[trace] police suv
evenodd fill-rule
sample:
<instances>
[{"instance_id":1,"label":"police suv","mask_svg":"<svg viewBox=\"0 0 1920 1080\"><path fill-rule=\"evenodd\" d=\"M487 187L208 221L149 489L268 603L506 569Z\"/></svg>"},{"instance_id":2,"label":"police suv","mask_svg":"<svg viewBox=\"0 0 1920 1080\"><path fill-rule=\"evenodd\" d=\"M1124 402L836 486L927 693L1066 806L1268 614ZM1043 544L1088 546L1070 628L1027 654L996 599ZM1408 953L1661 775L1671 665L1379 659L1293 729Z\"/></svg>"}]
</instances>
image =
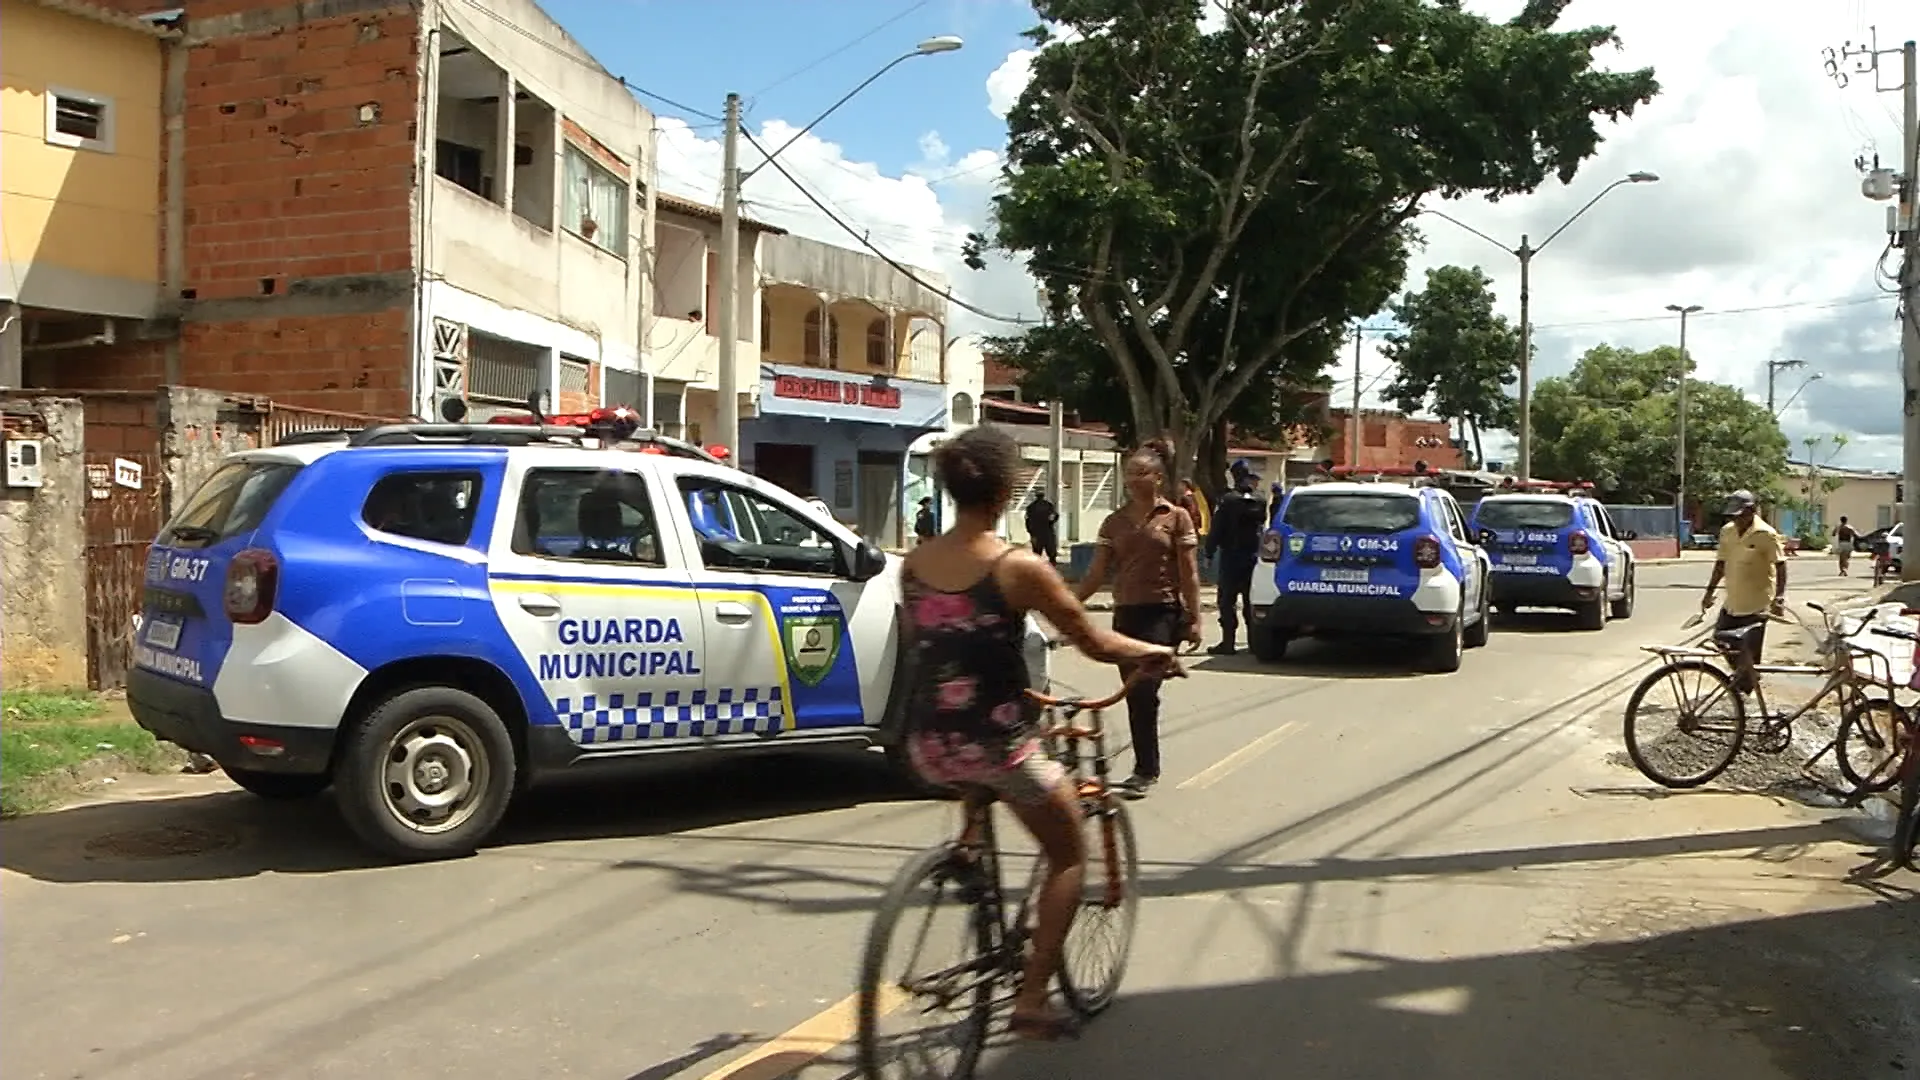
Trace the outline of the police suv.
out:
<instances>
[{"instance_id":1,"label":"police suv","mask_svg":"<svg viewBox=\"0 0 1920 1080\"><path fill-rule=\"evenodd\" d=\"M631 410L609 409L526 424L412 424L306 434L228 458L172 518L152 545L128 697L135 719L156 736L215 758L238 785L266 798L309 797L332 785L345 819L368 844L401 858L467 854L490 835L514 794L541 778L667 754L836 746L885 749L896 761L902 695L897 662L899 562L783 489L732 468L701 448L635 431ZM1029 621L1029 661L1036 680L1046 673L1045 639Z\"/></svg>"},{"instance_id":2,"label":"police suv","mask_svg":"<svg viewBox=\"0 0 1920 1080\"><path fill-rule=\"evenodd\" d=\"M1291 490L1262 542L1261 559L1274 567L1271 575L1256 574L1254 625L1249 636L1250 648L1260 660L1280 660L1292 638L1312 635L1373 634L1421 638L1424 666L1443 673L1459 669L1464 649L1485 644L1489 628L1488 558L1471 535L1456 500L1447 490L1413 481L1412 470L1369 471L1363 479L1343 468L1335 477L1356 477L1307 484Z\"/></svg>"},{"instance_id":3,"label":"police suv","mask_svg":"<svg viewBox=\"0 0 1920 1080\"><path fill-rule=\"evenodd\" d=\"M1584 629L1601 630L1609 618L1629 619L1635 606L1635 561L1629 542L1636 534L1616 529L1603 504L1591 497L1591 485L1535 483L1511 494L1491 494L1480 500L1473 513L1474 528L1485 535L1492 561L1494 606L1504 615L1521 606L1572 609Z\"/></svg>"}]
</instances>

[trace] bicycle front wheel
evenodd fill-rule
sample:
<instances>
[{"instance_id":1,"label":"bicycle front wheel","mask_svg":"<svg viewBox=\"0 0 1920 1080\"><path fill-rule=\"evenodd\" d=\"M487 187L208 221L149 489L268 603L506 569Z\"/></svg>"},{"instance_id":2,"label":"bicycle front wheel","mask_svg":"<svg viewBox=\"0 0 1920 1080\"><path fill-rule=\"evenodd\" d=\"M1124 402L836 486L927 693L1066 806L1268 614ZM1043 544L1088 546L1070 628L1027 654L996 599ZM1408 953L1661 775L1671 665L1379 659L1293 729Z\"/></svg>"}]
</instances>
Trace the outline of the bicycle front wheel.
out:
<instances>
[{"instance_id":1,"label":"bicycle front wheel","mask_svg":"<svg viewBox=\"0 0 1920 1080\"><path fill-rule=\"evenodd\" d=\"M1886 791L1899 780L1901 762L1915 738L1914 719L1906 709L1887 699L1862 698L1849 705L1836 735L1835 754L1840 772L1855 794L1871 794Z\"/></svg>"},{"instance_id":2,"label":"bicycle front wheel","mask_svg":"<svg viewBox=\"0 0 1920 1080\"><path fill-rule=\"evenodd\" d=\"M1085 1017L1099 1014L1114 1002L1125 973L1137 920L1140 893L1138 851L1127 805L1109 796L1083 798L1082 807L1088 839L1088 861L1081 903L1063 949L1059 985L1068 1004Z\"/></svg>"},{"instance_id":3,"label":"bicycle front wheel","mask_svg":"<svg viewBox=\"0 0 1920 1080\"><path fill-rule=\"evenodd\" d=\"M1728 675L1717 666L1704 660L1676 660L1650 673L1634 690L1626 706L1624 737L1628 753L1635 766L1649 779L1668 788L1683 789L1704 785L1723 773L1737 757L1745 736L1744 704Z\"/></svg>"},{"instance_id":4,"label":"bicycle front wheel","mask_svg":"<svg viewBox=\"0 0 1920 1080\"><path fill-rule=\"evenodd\" d=\"M984 872L977 866L960 862L949 845L921 852L899 872L885 896L870 930L861 968L857 1008L857 1052L861 1075L869 1080L955 1078L971 1077L986 1041L995 985L1003 978L1005 963L996 953L995 938L984 908L977 900L986 886ZM929 1025L919 1031L893 1031L893 1022Z\"/></svg>"}]
</instances>

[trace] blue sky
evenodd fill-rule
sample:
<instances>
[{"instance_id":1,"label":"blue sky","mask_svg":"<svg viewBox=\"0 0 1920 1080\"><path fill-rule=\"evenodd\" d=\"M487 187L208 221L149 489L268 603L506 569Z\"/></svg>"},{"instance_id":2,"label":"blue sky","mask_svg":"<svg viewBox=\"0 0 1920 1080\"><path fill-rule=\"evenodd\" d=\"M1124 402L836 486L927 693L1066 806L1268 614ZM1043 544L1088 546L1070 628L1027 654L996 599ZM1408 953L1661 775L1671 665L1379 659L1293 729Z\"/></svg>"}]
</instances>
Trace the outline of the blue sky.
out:
<instances>
[{"instance_id":1,"label":"blue sky","mask_svg":"<svg viewBox=\"0 0 1920 1080\"><path fill-rule=\"evenodd\" d=\"M1819 381L1782 383L1782 423L1792 441L1841 433L1851 439L1838 465L1898 467L1898 336L1890 299L1875 285L1874 266L1885 245L1885 206L1861 199L1856 156L1899 156L1898 95L1874 93L1870 75L1840 88L1822 72L1822 48L1877 38L1882 48L1920 34L1920 7L1911 0L1744 0L1743 4L1675 4L1670 0L1571 0L1561 26L1616 25L1624 47L1598 55L1606 67L1655 66L1664 93L1623 124L1601 127L1605 143L1568 186L1551 182L1529 197L1452 202L1446 212L1509 244L1550 234L1609 181L1640 169L1660 174L1660 183L1624 187L1568 231L1532 268L1537 380L1567 371L1582 352L1601 343L1642 349L1672 342L1678 329L1667 304L1702 304L1688 331L1698 374L1764 400L1767 359L1802 358ZM749 98L748 131L773 147L868 75L930 35L960 34L964 50L903 63L779 157L789 175L763 168L743 192L747 213L813 239L857 249L863 239L891 257L947 277L953 295L991 314L1023 319L1036 315L1035 284L1012 263L971 272L960 261L965 235L988 226L1005 129L999 112L1026 83L1023 31L1038 20L1025 0L543 0L545 7L620 77L697 109L717 114L729 90ZM660 116L658 170L662 190L715 203L721 158L716 125L649 100ZM1517 265L1483 239L1434 219L1407 279L1417 288L1431 266L1484 265L1501 311L1517 318ZM950 328L963 333L1010 333L1019 324L955 311ZM1389 368L1372 334L1363 345L1363 384L1377 390ZM1526 0L1467 0L1467 8L1495 19L1511 18ZM1344 382L1353 372L1345 360L1329 374Z\"/></svg>"},{"instance_id":2,"label":"blue sky","mask_svg":"<svg viewBox=\"0 0 1920 1080\"><path fill-rule=\"evenodd\" d=\"M880 67L931 35L957 34L967 41L962 50L901 65L826 121L817 133L842 146L848 159L875 163L883 172L897 173L920 160L919 135L934 129L953 147L998 147L1005 125L988 110L985 80L1022 42L1017 35L1037 22L1028 4L1014 0L728 0L545 0L544 7L615 73L637 85L717 116L727 93L738 93L750 103L749 123L776 118L803 124ZM673 107L647 99L663 116L680 114ZM661 41L703 44L697 47L661 49Z\"/></svg>"}]
</instances>

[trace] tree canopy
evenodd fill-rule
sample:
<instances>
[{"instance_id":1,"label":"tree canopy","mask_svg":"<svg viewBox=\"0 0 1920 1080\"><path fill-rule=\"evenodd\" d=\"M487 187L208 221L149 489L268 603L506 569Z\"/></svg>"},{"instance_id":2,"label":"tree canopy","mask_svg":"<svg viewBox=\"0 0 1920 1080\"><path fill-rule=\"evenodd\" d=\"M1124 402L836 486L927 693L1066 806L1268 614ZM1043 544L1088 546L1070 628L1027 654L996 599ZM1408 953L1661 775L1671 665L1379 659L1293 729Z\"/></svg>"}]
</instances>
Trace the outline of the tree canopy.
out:
<instances>
[{"instance_id":1,"label":"tree canopy","mask_svg":"<svg viewBox=\"0 0 1920 1080\"><path fill-rule=\"evenodd\" d=\"M1589 350L1566 376L1544 379L1535 386L1532 411L1535 475L1557 479L1592 481L1609 501L1646 504L1671 503L1676 486L1677 394L1682 357L1678 349L1666 345L1644 352L1604 345ZM1687 488L1695 504L1708 504L1734 490L1774 490L1787 468L1788 441L1769 411L1730 385L1687 379Z\"/></svg>"},{"instance_id":2,"label":"tree canopy","mask_svg":"<svg viewBox=\"0 0 1920 1080\"><path fill-rule=\"evenodd\" d=\"M1596 117L1619 119L1658 92L1651 70L1611 73L1595 67L1593 51L1618 43L1612 27L1552 30L1567 0L1532 0L1506 24L1464 12L1455 0L1034 0L1043 25L1028 34L1039 49L1028 86L1010 113L1004 191L995 200L993 234L971 238L973 262L990 246L1021 258L1041 283L1062 323L1080 326L1098 343L1107 374L1083 383L1123 397L1134 430L1172 435L1190 467L1199 450L1192 433L1212 431L1248 393L1313 384L1332 355L1333 329L1380 309L1404 279L1413 216L1423 198L1530 193L1552 176L1568 182L1600 143Z\"/></svg>"},{"instance_id":3,"label":"tree canopy","mask_svg":"<svg viewBox=\"0 0 1920 1080\"><path fill-rule=\"evenodd\" d=\"M1471 268L1448 265L1427 271L1425 290L1407 293L1389 310L1402 330L1387 334L1382 352L1397 365L1394 378L1383 390L1383 396L1408 413L1427 408L1441 418L1464 427L1472 436L1476 462L1484 462L1481 437L1483 430L1512 428L1516 403L1505 388L1517 381L1520 337L1517 327L1495 312L1490 278L1477 266Z\"/></svg>"}]
</instances>

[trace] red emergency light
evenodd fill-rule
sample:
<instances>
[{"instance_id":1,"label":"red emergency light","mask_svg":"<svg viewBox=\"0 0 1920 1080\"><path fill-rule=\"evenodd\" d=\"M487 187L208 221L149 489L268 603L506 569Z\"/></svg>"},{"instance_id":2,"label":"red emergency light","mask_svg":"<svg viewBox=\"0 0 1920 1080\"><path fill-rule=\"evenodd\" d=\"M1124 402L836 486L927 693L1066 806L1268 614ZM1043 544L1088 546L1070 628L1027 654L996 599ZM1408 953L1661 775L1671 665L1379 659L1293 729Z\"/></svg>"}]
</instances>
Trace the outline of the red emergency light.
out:
<instances>
[{"instance_id":1,"label":"red emergency light","mask_svg":"<svg viewBox=\"0 0 1920 1080\"><path fill-rule=\"evenodd\" d=\"M599 408L586 412L541 416L532 413L499 415L490 419L487 423L506 425L567 427L578 428L589 434L611 440L627 438L640 428L639 413L626 405Z\"/></svg>"},{"instance_id":2,"label":"red emergency light","mask_svg":"<svg viewBox=\"0 0 1920 1080\"><path fill-rule=\"evenodd\" d=\"M1587 481L1553 481L1530 480L1522 482L1516 482L1514 486L1521 490L1555 493L1571 493L1576 492L1589 493L1595 490L1595 484Z\"/></svg>"}]
</instances>

